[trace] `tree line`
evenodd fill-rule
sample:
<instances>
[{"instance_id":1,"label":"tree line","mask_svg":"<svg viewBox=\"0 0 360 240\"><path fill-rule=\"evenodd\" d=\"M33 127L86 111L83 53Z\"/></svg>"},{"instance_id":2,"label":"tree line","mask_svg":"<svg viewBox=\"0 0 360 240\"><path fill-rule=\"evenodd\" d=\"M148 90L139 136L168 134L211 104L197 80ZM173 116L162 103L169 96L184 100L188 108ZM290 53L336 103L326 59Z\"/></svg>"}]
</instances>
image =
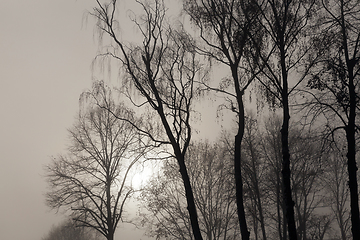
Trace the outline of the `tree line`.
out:
<instances>
[{"instance_id":1,"label":"tree line","mask_svg":"<svg viewBox=\"0 0 360 240\"><path fill-rule=\"evenodd\" d=\"M297 0L183 0L182 20L173 21L167 9L168 2L159 0L136 1L143 13L129 13L138 35L133 43L124 40L119 12L120 1L96 1L96 7L89 13L96 21L96 28L101 39L107 38L109 43L96 58L95 62L109 60L109 64L116 62L121 82L117 89L120 101L114 101L110 89L101 81L95 82L93 89L82 95L83 108L73 128L69 130L72 143L67 155L56 157L46 170L51 189L47 196L47 203L54 208L66 207L79 225L94 228L109 240L113 239L117 225L122 220L125 203L134 192L128 180L133 165L144 159L161 159L164 167L142 192L144 205L150 214L144 214L151 236L168 239L242 239L324 239L334 233L334 222L342 239L349 239L349 230L353 239L360 239L360 227L356 153L358 96L360 32L360 3L354 0L303 1ZM229 133L223 133L217 144L193 141L194 104L205 94L213 98L215 93L223 97L222 108L233 114L235 126ZM256 116L264 118L264 105L277 113L260 122L253 114L245 112L247 102L245 97L254 95L259 106ZM227 70L227 75L219 81L212 79L212 74L218 66Z\"/></svg>"},{"instance_id":2,"label":"tree line","mask_svg":"<svg viewBox=\"0 0 360 240\"><path fill-rule=\"evenodd\" d=\"M350 234L348 209L344 206L348 200L345 174L346 170L346 162L344 158L337 156L338 152L323 151L320 137L310 132L305 132L296 126L290 125L289 148L293 155L292 174L292 187L294 198L294 212L298 235L299 239L348 239ZM249 227L254 239L288 239L285 210L285 203L282 198L283 190L281 179L282 175L281 140L281 118L274 114L265 120L261 129L254 115L250 115L245 130L243 145L243 159L242 170L244 174L244 206ZM223 133L221 138L215 143L210 143L206 141L195 142L189 149L188 164L196 201L199 213L200 228L206 239L239 239L239 223L237 219L237 211L233 175L234 171L231 167L233 147L229 140L229 133ZM163 170L150 182L141 195L142 204L147 210L143 220L151 236L161 239L193 239L190 226L186 212L186 205L183 200L184 194L181 187L180 175L174 162L170 161L163 165Z\"/></svg>"}]
</instances>

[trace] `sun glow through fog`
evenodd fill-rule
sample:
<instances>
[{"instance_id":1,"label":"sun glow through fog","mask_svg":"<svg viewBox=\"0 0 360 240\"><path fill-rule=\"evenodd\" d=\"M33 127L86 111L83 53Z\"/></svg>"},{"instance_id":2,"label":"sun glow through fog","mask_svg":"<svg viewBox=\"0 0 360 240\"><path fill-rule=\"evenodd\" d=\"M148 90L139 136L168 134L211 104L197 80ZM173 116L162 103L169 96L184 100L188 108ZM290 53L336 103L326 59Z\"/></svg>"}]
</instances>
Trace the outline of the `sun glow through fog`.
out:
<instances>
[{"instance_id":1,"label":"sun glow through fog","mask_svg":"<svg viewBox=\"0 0 360 240\"><path fill-rule=\"evenodd\" d=\"M149 161L146 161L139 164L139 165L134 168L134 173L132 177L132 185L135 190L139 190L143 188L150 180L153 175L156 171L156 166L155 168L154 164Z\"/></svg>"}]
</instances>

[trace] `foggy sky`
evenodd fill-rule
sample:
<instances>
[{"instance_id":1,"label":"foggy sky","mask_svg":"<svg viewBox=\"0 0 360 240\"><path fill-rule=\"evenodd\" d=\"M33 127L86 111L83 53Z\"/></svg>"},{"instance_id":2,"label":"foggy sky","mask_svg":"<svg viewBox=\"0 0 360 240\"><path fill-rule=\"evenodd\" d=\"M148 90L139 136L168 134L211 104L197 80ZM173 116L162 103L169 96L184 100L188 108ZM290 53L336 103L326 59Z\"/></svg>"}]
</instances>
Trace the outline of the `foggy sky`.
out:
<instances>
[{"instance_id":1,"label":"foggy sky","mask_svg":"<svg viewBox=\"0 0 360 240\"><path fill-rule=\"evenodd\" d=\"M44 196L46 189L46 184L43 177L43 166L50 161L50 156L59 154L66 148L67 140L67 128L71 126L78 109L78 101L80 93L91 86L91 62L97 50L93 40L93 26L82 24L83 14L90 9L92 1L84 0L19 0L17 1L1 1L0 14L0 109L1 113L0 124L0 134L1 138L0 151L1 155L0 180L0 239L27 240L39 240L48 232L52 225L59 222L61 215L49 210L45 205Z\"/></svg>"}]
</instances>

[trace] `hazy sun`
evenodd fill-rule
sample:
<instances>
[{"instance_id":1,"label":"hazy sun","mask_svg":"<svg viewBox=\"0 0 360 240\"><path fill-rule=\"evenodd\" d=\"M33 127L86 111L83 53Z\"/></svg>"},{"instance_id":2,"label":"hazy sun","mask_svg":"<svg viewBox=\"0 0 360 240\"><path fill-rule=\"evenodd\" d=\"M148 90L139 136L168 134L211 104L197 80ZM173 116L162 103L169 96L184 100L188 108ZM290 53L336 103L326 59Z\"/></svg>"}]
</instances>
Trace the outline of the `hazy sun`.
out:
<instances>
[{"instance_id":1,"label":"hazy sun","mask_svg":"<svg viewBox=\"0 0 360 240\"><path fill-rule=\"evenodd\" d=\"M144 162L135 167L135 171L132 178L132 185L134 189L138 190L142 188L148 183L155 171L154 166L150 161L146 161L148 162Z\"/></svg>"}]
</instances>

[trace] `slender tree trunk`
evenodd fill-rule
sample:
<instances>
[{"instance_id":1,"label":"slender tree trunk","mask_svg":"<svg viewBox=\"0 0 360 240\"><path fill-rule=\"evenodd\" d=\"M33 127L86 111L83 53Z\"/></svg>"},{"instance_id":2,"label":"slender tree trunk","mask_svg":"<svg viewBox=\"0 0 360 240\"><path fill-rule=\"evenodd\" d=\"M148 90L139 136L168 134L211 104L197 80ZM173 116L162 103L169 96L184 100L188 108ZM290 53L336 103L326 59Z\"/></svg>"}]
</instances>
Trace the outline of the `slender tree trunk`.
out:
<instances>
[{"instance_id":1,"label":"slender tree trunk","mask_svg":"<svg viewBox=\"0 0 360 240\"><path fill-rule=\"evenodd\" d=\"M107 176L106 185L106 195L107 207L106 205L107 211L107 222L106 222L108 230L107 239L108 240L113 240L114 238L114 232L115 230L113 226L112 214L111 203L111 179L109 175ZM108 170L109 172L109 169Z\"/></svg>"},{"instance_id":2,"label":"slender tree trunk","mask_svg":"<svg viewBox=\"0 0 360 240\"><path fill-rule=\"evenodd\" d=\"M265 223L263 211L261 202L260 193L258 189L257 188L258 194L257 192L258 198L258 205L260 221L261 228L262 232L263 240L267 240L265 227Z\"/></svg>"},{"instance_id":3,"label":"slender tree trunk","mask_svg":"<svg viewBox=\"0 0 360 240\"><path fill-rule=\"evenodd\" d=\"M239 81L237 65L232 65L231 69L234 82L237 99L238 109L239 107L238 118L238 131L235 137L234 163L235 175L236 196L237 210L242 240L250 240L250 233L247 226L244 207L243 196L243 184L241 168L241 146L245 128L245 114L243 102L242 97L243 93L240 89L240 85Z\"/></svg>"},{"instance_id":4,"label":"slender tree trunk","mask_svg":"<svg viewBox=\"0 0 360 240\"><path fill-rule=\"evenodd\" d=\"M243 185L241 169L241 141L243 134L243 130L242 132L239 126L239 130L235 138L235 153L234 160L235 174L236 194L237 212L240 225L241 235L243 240L249 240L250 234L248 230L245 215L244 205L243 198Z\"/></svg>"},{"instance_id":5,"label":"slender tree trunk","mask_svg":"<svg viewBox=\"0 0 360 240\"><path fill-rule=\"evenodd\" d=\"M306 211L308 208L306 194L304 189L303 191L304 201L304 205L302 217L302 222L301 220L303 227L302 225L303 233L303 239L307 240L307 225L306 225L308 218ZM306 184L304 183L303 183L304 185L303 186ZM304 182L304 179L303 180Z\"/></svg>"},{"instance_id":6,"label":"slender tree trunk","mask_svg":"<svg viewBox=\"0 0 360 240\"><path fill-rule=\"evenodd\" d=\"M283 158L282 167L283 185L284 189L283 192L283 196L285 204L285 211L288 229L289 236L289 240L297 240L297 236L295 220L294 213L294 201L292 200L291 183L290 158L288 138L289 124L290 116L289 112L288 91L288 79L285 60L286 58L285 49L285 45L282 40L284 39L280 37L280 51L283 86L282 90L283 118L283 122L281 131L282 151Z\"/></svg>"},{"instance_id":7,"label":"slender tree trunk","mask_svg":"<svg viewBox=\"0 0 360 240\"><path fill-rule=\"evenodd\" d=\"M157 111L159 115L165 129L167 136L168 136L174 151L174 154L179 165L179 171L182 177L183 182L184 186L187 203L187 208L190 218L191 225L193 233L195 240L203 240L200 229L198 219L196 207L192 188L185 162L185 157L181 150L178 142L176 142L175 138L172 132L163 110L161 99L157 96L157 101L159 105ZM190 135L188 140L190 142Z\"/></svg>"},{"instance_id":8,"label":"slender tree trunk","mask_svg":"<svg viewBox=\"0 0 360 240\"><path fill-rule=\"evenodd\" d=\"M282 206L281 204L282 210L282 230L283 240L287 240L288 238L287 224L286 215L286 207L284 201L284 199L282 199Z\"/></svg>"},{"instance_id":9,"label":"slender tree trunk","mask_svg":"<svg viewBox=\"0 0 360 240\"><path fill-rule=\"evenodd\" d=\"M114 232L112 229L110 232L110 229L107 236L107 240L114 240Z\"/></svg>"},{"instance_id":10,"label":"slender tree trunk","mask_svg":"<svg viewBox=\"0 0 360 240\"><path fill-rule=\"evenodd\" d=\"M344 8L345 4L344 1L341 1L341 25L344 54L348 72L348 76L349 82L348 86L350 102L349 113L348 125L346 127L346 134L348 151L347 153L348 165L349 183L350 195L351 217L352 227L351 229L354 240L360 239L360 227L359 204L357 176L356 152L355 148L356 144L355 138L355 134L356 126L355 128L356 108L356 95L354 81L354 69L356 62L356 60L350 57L346 28L345 13Z\"/></svg>"},{"instance_id":11,"label":"slender tree trunk","mask_svg":"<svg viewBox=\"0 0 360 240\"><path fill-rule=\"evenodd\" d=\"M353 80L353 71L352 66L349 69L349 84L350 106L349 121L346 127L346 134L348 151L347 155L348 163L349 185L350 193L351 219L352 225L352 229L351 227L353 238L354 240L360 239L360 227L359 208L359 204L357 176L357 170L358 170L356 162L356 152L355 147L356 143L355 138L355 127L356 105L356 96L354 84Z\"/></svg>"},{"instance_id":12,"label":"slender tree trunk","mask_svg":"<svg viewBox=\"0 0 360 240\"><path fill-rule=\"evenodd\" d=\"M256 201L255 199L251 200L253 201L252 206L254 208L253 211L254 211L253 218L253 226L254 230L255 240L258 240L259 236L258 238L258 226L257 211Z\"/></svg>"},{"instance_id":13,"label":"slender tree trunk","mask_svg":"<svg viewBox=\"0 0 360 240\"><path fill-rule=\"evenodd\" d=\"M297 204L295 204L296 214L297 212L298 229L297 227L298 239L300 240L304 239L304 228L303 221L304 223L303 216L301 213L301 210L299 205ZM297 194L295 194L295 198L298 198Z\"/></svg>"},{"instance_id":14,"label":"slender tree trunk","mask_svg":"<svg viewBox=\"0 0 360 240\"><path fill-rule=\"evenodd\" d=\"M195 240L203 240L199 226L198 219L194 197L191 185L190 180L186 167L184 159L184 157L182 154L178 153L177 155L176 153L177 160L180 167L180 170L179 170L183 180L186 196L188 206L187 209L189 213L192 229Z\"/></svg>"},{"instance_id":15,"label":"slender tree trunk","mask_svg":"<svg viewBox=\"0 0 360 240\"><path fill-rule=\"evenodd\" d=\"M279 189L280 180L278 178L279 178L277 175L277 180L276 193L276 198L277 202L276 200L277 214L278 224L277 228L278 226L278 231L280 240L285 240L283 239L281 220L280 203L281 203L280 194L280 187ZM277 174L278 176L278 173Z\"/></svg>"},{"instance_id":16,"label":"slender tree trunk","mask_svg":"<svg viewBox=\"0 0 360 240\"><path fill-rule=\"evenodd\" d=\"M250 236L250 233L247 226L244 207L243 196L243 185L241 167L241 143L243 138L245 125L244 118L244 108L242 100L242 94L240 94L240 98L238 94L238 105L239 109L238 120L238 131L235 137L235 142L234 163L235 173L236 195L236 199L238 216L240 227L241 232L242 240L249 240Z\"/></svg>"},{"instance_id":17,"label":"slender tree trunk","mask_svg":"<svg viewBox=\"0 0 360 240\"><path fill-rule=\"evenodd\" d=\"M287 102L284 106L284 117L282 129L281 128L282 142L283 165L282 172L283 179L284 193L285 211L288 229L289 237L290 240L297 240L297 235L294 214L294 202L292 199L291 185L290 176L291 173L290 168L290 156L288 144L288 138L289 116L289 112Z\"/></svg>"}]
</instances>

